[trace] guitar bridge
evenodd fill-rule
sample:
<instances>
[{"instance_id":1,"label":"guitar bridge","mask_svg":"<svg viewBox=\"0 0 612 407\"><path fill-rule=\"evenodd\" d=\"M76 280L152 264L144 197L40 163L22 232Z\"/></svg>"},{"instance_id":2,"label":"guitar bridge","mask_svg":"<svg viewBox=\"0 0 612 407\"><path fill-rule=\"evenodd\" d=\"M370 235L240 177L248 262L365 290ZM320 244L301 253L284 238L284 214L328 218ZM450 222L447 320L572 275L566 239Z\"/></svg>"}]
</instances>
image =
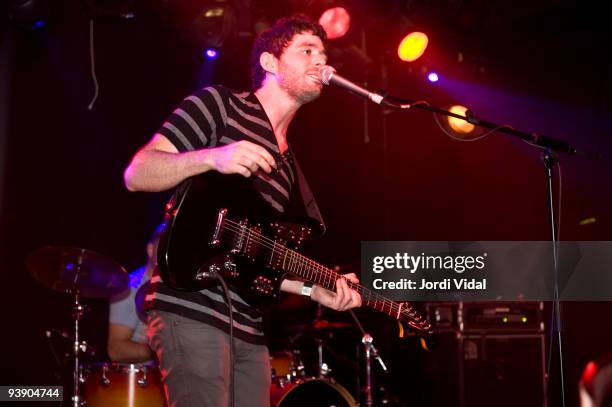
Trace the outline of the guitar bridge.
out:
<instances>
[{"instance_id":1,"label":"guitar bridge","mask_svg":"<svg viewBox=\"0 0 612 407\"><path fill-rule=\"evenodd\" d=\"M235 255L240 255L244 253L245 247L248 242L248 225L247 220L242 220L237 226L238 230L234 232L235 236L234 241L234 245L230 252Z\"/></svg>"}]
</instances>

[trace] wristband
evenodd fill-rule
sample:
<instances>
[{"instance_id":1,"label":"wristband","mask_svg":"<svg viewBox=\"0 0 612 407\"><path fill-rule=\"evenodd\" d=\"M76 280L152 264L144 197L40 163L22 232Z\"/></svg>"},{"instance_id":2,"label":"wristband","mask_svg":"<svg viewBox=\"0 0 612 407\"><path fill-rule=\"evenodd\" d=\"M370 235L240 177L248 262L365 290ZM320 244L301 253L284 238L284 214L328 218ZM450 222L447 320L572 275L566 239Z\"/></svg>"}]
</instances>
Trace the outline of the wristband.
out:
<instances>
[{"instance_id":1,"label":"wristband","mask_svg":"<svg viewBox=\"0 0 612 407\"><path fill-rule=\"evenodd\" d=\"M301 290L301 295L308 297L310 297L312 293L313 287L313 283L309 282L304 282L303 286Z\"/></svg>"}]
</instances>

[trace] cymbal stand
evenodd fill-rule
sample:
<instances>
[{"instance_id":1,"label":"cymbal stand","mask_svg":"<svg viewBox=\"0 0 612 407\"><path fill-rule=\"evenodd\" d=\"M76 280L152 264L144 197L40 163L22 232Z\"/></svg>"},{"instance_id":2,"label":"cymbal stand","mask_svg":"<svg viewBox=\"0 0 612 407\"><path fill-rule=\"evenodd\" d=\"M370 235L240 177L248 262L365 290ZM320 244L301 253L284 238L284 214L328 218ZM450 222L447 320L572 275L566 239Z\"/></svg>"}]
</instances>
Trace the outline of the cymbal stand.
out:
<instances>
[{"instance_id":1,"label":"cymbal stand","mask_svg":"<svg viewBox=\"0 0 612 407\"><path fill-rule=\"evenodd\" d=\"M317 348L318 364L317 362L318 376L320 378L326 378L331 371L328 364L323 362L323 340L319 338L316 339L317 344ZM314 322L321 321L323 314L323 307L321 304L317 303L316 313Z\"/></svg>"},{"instance_id":2,"label":"cymbal stand","mask_svg":"<svg viewBox=\"0 0 612 407\"><path fill-rule=\"evenodd\" d=\"M73 353L74 364L73 367L73 392L72 401L73 407L80 407L84 405L80 392L80 386L82 375L80 360L79 356L80 352L87 350L87 344L85 341L81 342L79 335L79 323L84 313L85 309L84 305L80 303L80 298L78 286L78 281L83 260L84 251L83 250L77 261L72 290L74 300L73 305L74 332ZM67 264L66 268L74 267L74 264Z\"/></svg>"},{"instance_id":3,"label":"cymbal stand","mask_svg":"<svg viewBox=\"0 0 612 407\"><path fill-rule=\"evenodd\" d=\"M86 347L86 342L80 343L79 332L79 322L84 312L84 306L79 301L79 297L78 290L74 290L74 297L73 309L74 327L73 358L74 359L73 374L73 386L74 384L72 400L74 407L81 407L83 403L80 393L80 384L82 375L79 354L84 347Z\"/></svg>"},{"instance_id":4,"label":"cymbal stand","mask_svg":"<svg viewBox=\"0 0 612 407\"><path fill-rule=\"evenodd\" d=\"M362 340L365 350L365 369L366 367L365 383L363 391L365 395L365 406L369 407L373 406L373 399L371 369L372 344L373 338L367 333L363 335Z\"/></svg>"},{"instance_id":5,"label":"cymbal stand","mask_svg":"<svg viewBox=\"0 0 612 407\"><path fill-rule=\"evenodd\" d=\"M323 358L323 342L325 342L321 339L316 339L317 344L318 360L318 377L320 378L324 378L328 377L328 376L331 371L331 370L327 363L324 363Z\"/></svg>"}]
</instances>

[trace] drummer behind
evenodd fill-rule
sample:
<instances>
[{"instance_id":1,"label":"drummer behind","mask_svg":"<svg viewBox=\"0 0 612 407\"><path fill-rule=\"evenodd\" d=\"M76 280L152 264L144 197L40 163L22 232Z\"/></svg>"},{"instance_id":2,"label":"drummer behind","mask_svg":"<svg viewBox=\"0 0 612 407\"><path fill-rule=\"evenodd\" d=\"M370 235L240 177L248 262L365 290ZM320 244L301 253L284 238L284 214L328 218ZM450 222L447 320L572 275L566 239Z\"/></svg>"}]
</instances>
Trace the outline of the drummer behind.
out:
<instances>
[{"instance_id":1,"label":"drummer behind","mask_svg":"<svg viewBox=\"0 0 612 407\"><path fill-rule=\"evenodd\" d=\"M157 242L162 228L160 224L156 229L147 245L147 251L148 259L146 264L130 273L128 290L111 298L110 307L107 351L110 358L113 362L143 362L153 360L155 355L147 344L146 325L139 317L136 307L136 294L141 287L150 280L156 265Z\"/></svg>"}]
</instances>

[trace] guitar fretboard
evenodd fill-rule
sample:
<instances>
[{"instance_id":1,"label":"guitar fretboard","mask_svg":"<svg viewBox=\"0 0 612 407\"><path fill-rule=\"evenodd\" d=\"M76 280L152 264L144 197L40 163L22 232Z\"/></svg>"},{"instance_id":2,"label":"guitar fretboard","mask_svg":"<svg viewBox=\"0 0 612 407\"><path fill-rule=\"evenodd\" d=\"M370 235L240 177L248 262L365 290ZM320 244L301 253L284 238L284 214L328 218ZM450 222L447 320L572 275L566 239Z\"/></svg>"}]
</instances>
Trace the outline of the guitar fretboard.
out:
<instances>
[{"instance_id":1,"label":"guitar fretboard","mask_svg":"<svg viewBox=\"0 0 612 407\"><path fill-rule=\"evenodd\" d=\"M319 285L331 291L335 291L337 279L344 277L335 271L270 238L251 228L226 219L223 230L229 232L227 237L233 241L240 238L244 247L258 246L256 252L270 264L278 265L282 270ZM362 304L399 320L403 320L416 329L429 332L430 324L420 316L418 312L408 304L395 302L357 283L347 280L348 286L358 292L362 298Z\"/></svg>"}]
</instances>

